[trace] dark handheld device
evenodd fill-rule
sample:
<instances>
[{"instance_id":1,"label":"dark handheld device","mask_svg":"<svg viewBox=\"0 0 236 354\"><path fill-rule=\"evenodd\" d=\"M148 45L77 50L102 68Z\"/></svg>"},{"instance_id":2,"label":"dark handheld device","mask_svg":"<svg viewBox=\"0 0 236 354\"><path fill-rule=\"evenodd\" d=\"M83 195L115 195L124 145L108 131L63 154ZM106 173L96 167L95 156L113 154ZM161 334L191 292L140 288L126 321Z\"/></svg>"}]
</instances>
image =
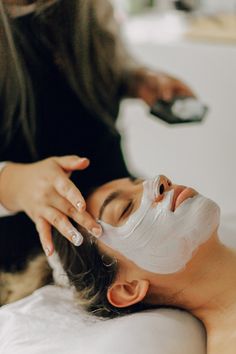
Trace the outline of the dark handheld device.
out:
<instances>
[{"instance_id":1,"label":"dark handheld device","mask_svg":"<svg viewBox=\"0 0 236 354\"><path fill-rule=\"evenodd\" d=\"M205 116L209 108L197 99L193 97L180 97L176 97L171 101L168 102L163 100L158 100L151 108L150 113L156 116L162 120L169 124L179 124L186 123L201 122Z\"/></svg>"}]
</instances>

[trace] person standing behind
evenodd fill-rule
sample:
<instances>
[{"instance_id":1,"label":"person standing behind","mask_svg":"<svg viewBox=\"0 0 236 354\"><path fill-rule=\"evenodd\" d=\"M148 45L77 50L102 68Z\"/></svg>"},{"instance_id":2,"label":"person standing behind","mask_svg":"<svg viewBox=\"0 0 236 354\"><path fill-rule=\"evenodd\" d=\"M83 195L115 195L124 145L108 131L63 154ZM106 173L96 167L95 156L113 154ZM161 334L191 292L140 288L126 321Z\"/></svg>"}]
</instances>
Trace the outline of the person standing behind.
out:
<instances>
[{"instance_id":1,"label":"person standing behind","mask_svg":"<svg viewBox=\"0 0 236 354\"><path fill-rule=\"evenodd\" d=\"M142 66L130 57L119 36L118 27L114 19L112 6L108 0L30 0L0 0L0 161L8 161L0 165L0 263L0 269L10 271L19 270L24 267L28 258L41 251L40 240L46 254L50 255L54 252L51 236L51 226L56 227L60 233L76 245L82 242L81 236L71 223L69 217L98 237L101 232L100 226L86 211L85 198L89 190L110 180L130 176L120 146L120 136L115 127L120 101L125 97L142 98L149 106L160 98L168 100L177 95L193 95L191 89L181 81L161 72L154 72Z\"/></svg>"}]
</instances>

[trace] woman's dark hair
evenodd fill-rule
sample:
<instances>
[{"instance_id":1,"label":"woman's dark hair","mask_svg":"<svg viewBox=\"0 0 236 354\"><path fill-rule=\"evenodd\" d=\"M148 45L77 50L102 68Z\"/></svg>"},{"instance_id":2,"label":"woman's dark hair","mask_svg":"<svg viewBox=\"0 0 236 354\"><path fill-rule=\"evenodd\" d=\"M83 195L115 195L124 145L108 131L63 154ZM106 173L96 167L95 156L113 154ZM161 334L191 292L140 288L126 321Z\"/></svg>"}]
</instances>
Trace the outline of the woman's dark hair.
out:
<instances>
[{"instance_id":1,"label":"woman's dark hair","mask_svg":"<svg viewBox=\"0 0 236 354\"><path fill-rule=\"evenodd\" d=\"M82 245L78 247L74 246L71 242L54 230L54 243L55 249L59 256L62 266L68 277L70 283L75 289L75 298L77 303L87 311L99 317L112 318L154 307L150 305L142 302L125 308L116 308L107 300L107 291L116 278L119 270L119 264L116 259L112 258L106 254L102 254L98 247L96 239L83 229L79 227L79 231L83 234L84 240Z\"/></svg>"}]
</instances>

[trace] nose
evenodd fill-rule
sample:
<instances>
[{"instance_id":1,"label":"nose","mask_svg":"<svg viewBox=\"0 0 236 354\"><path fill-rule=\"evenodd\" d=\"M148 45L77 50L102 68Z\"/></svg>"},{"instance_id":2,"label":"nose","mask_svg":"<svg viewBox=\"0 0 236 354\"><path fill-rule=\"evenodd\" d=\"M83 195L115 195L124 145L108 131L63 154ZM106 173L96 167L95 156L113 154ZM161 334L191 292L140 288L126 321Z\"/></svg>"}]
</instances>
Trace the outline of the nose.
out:
<instances>
[{"instance_id":1,"label":"nose","mask_svg":"<svg viewBox=\"0 0 236 354\"><path fill-rule=\"evenodd\" d=\"M157 191L158 193L157 197L155 201L155 202L159 202L163 199L165 192L169 191L170 190L172 186L172 181L171 183L170 179L163 175L160 175L160 178L158 186L159 190Z\"/></svg>"}]
</instances>

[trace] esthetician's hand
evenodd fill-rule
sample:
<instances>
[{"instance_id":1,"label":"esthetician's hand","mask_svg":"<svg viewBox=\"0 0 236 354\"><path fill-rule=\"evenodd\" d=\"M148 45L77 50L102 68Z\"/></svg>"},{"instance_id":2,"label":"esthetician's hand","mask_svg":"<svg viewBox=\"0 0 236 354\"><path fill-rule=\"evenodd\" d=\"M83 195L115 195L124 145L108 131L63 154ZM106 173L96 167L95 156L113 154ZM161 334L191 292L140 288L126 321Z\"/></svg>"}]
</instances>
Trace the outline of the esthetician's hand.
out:
<instances>
[{"instance_id":1,"label":"esthetician's hand","mask_svg":"<svg viewBox=\"0 0 236 354\"><path fill-rule=\"evenodd\" d=\"M133 87L132 89L135 97L143 99L148 105L152 106L160 99L167 101L172 100L176 96L186 96L195 97L194 93L188 85L176 78L161 72L155 72L150 70L144 69L138 69L134 75Z\"/></svg>"},{"instance_id":2,"label":"esthetician's hand","mask_svg":"<svg viewBox=\"0 0 236 354\"><path fill-rule=\"evenodd\" d=\"M76 245L79 245L82 237L67 218L71 218L96 236L99 236L101 228L90 215L86 211L86 202L78 189L69 178L72 172L76 170L82 170L88 167L89 163L88 159L75 156L65 156L63 157L53 157L34 163L27 164L9 163L1 173L0 194L1 203L8 209L16 212L23 211L35 222L44 251L48 255L53 254L53 247L51 231L53 225L59 232Z\"/></svg>"}]
</instances>

